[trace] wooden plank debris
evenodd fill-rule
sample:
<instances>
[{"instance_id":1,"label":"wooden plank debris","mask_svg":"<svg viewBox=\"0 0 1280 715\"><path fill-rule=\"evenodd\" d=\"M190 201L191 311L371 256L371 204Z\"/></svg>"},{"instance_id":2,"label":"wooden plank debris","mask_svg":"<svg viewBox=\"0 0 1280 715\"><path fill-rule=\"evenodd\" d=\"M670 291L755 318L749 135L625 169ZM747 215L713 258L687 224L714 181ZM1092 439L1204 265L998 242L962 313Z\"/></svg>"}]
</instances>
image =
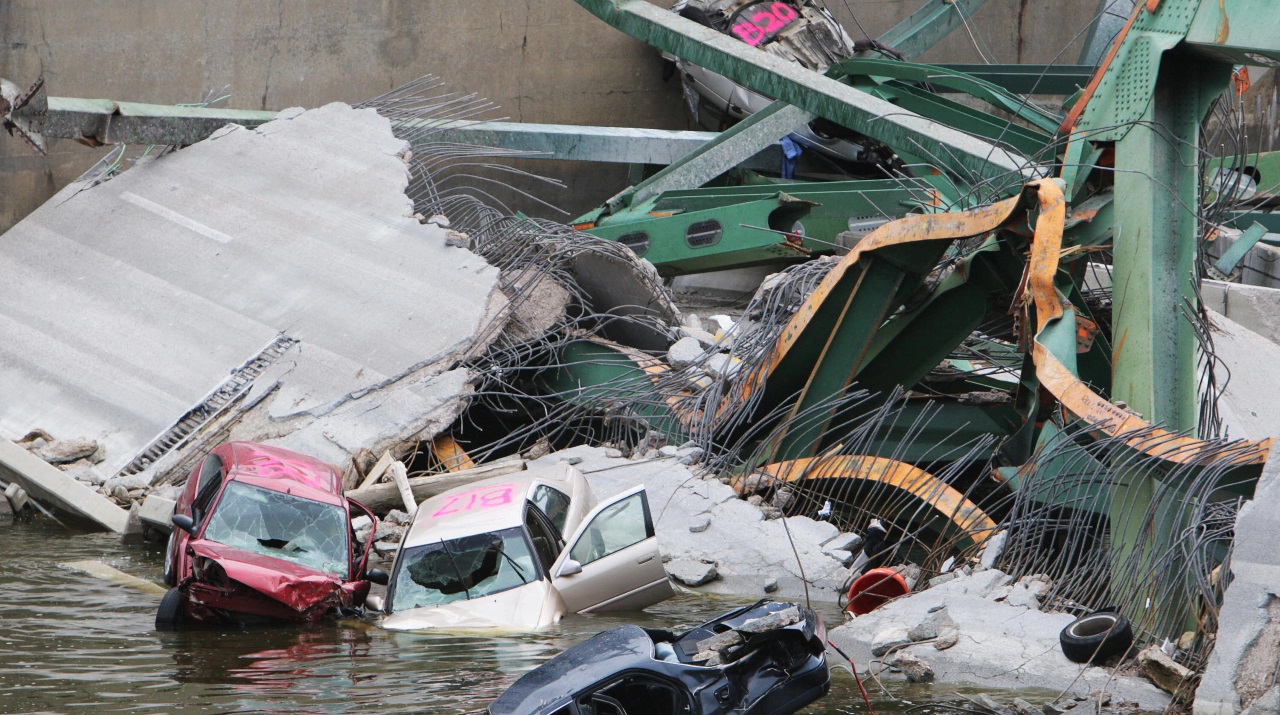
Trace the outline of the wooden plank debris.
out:
<instances>
[{"instance_id":1,"label":"wooden plank debris","mask_svg":"<svg viewBox=\"0 0 1280 715\"><path fill-rule=\"evenodd\" d=\"M525 470L525 461L517 457L511 457L506 459L480 465L472 469L448 473L409 478L407 481L414 499L419 502L453 488L483 479ZM397 485L392 483L377 483L366 487L346 492L347 496L364 504L377 513L384 513L389 510L401 506L403 500Z\"/></svg>"}]
</instances>

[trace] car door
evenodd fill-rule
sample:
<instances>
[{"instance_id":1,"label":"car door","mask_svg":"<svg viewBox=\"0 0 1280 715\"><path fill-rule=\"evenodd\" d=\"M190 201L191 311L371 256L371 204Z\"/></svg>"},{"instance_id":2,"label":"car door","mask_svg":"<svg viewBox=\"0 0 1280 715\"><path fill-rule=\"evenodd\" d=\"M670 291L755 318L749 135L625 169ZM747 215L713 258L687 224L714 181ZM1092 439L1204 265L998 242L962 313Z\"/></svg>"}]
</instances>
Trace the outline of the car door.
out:
<instances>
[{"instance_id":1,"label":"car door","mask_svg":"<svg viewBox=\"0 0 1280 715\"><path fill-rule=\"evenodd\" d=\"M638 610L671 597L673 593L662 563L646 493L643 486L637 486L603 502L590 512L567 542L567 546L557 559L551 570L553 585L561 595L568 610L575 612Z\"/></svg>"}]
</instances>

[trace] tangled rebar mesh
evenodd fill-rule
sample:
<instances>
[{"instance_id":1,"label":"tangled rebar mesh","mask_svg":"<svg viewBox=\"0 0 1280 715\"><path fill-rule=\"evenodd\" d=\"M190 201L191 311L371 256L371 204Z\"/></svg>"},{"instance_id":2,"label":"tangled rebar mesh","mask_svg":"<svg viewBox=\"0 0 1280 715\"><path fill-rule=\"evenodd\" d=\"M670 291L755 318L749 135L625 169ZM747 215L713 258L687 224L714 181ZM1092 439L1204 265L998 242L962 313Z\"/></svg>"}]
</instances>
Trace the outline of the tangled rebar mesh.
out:
<instances>
[{"instance_id":1,"label":"tangled rebar mesh","mask_svg":"<svg viewBox=\"0 0 1280 715\"><path fill-rule=\"evenodd\" d=\"M1223 440L1200 444L1180 463L1143 454L1128 446L1135 437L1153 444L1163 438L1156 436L1156 428L1109 438L1086 425L1068 424L1039 448L1031 461L1017 470L1018 489L1011 493L1008 514L1000 526L1008 532L1008 541L996 565L1016 577L1043 573L1054 581L1048 600L1068 609L1116 607L1132 621L1136 637L1145 644L1160 644L1166 638L1176 642L1189 632L1181 656L1189 667L1201 669L1212 647L1222 590L1226 588L1235 512L1251 493L1256 471L1239 467L1239 457L1256 449L1256 443Z\"/></svg>"},{"instance_id":2,"label":"tangled rebar mesh","mask_svg":"<svg viewBox=\"0 0 1280 715\"><path fill-rule=\"evenodd\" d=\"M1113 436L1078 422L1059 424L1025 464L1004 464L998 435L964 432L940 416L954 396L930 389L929 382L953 378L945 362L914 390L877 395L854 386L797 413L797 395L763 397L783 329L837 263L827 258L790 266L765 280L732 330L693 359L674 366L663 359L668 345L680 336L680 315L653 268L621 244L596 238L554 221L517 216L491 203L492 172L528 179L531 175L496 163L517 153L437 141L443 128L492 108L478 99L444 94L435 78L426 78L370 102L413 147L408 193L421 217L444 215L457 238L501 270L502 304L484 330L499 331L485 351L465 359L477 375L470 407L457 427L480 433L473 455L477 461L531 449L585 444L653 447L664 441L695 444L705 449L702 476L734 476L740 491L760 493L785 515L814 515L831 505L828 518L844 531L863 532L873 517L891 526L897 557L920 565L923 579L970 561L997 529L1009 535L997 565L1015 578L1043 573L1054 582L1046 602L1069 611L1115 605L1131 618L1144 644L1188 635L1181 659L1199 669L1212 647L1218 604L1226 582L1235 511L1249 492L1254 473L1236 466L1257 444L1219 439L1210 329L1202 310L1186 310L1202 344L1203 441L1186 460L1147 456L1174 436L1155 428ZM948 359L967 360L1016 389L1024 358L1006 318L987 322L954 349ZM799 451L811 457L786 463L774 461L780 439L812 431L817 436ZM1106 309L1109 288L1081 291L1086 302ZM967 251L952 251L938 265L943 271ZM1003 193L1005 188L976 182L978 192Z\"/></svg>"},{"instance_id":3,"label":"tangled rebar mesh","mask_svg":"<svg viewBox=\"0 0 1280 715\"><path fill-rule=\"evenodd\" d=\"M501 270L499 285L507 304L496 307L476 343L492 345L465 360L478 378L470 401L481 412L507 418L516 429L484 441L475 459L524 450L542 439L552 444L616 442L625 438L635 427L600 412L573 390L558 390L540 377L583 365L609 367L610 359L562 362L564 351L580 341L614 342L635 362L653 359L639 350L663 351L673 338L680 315L653 268L621 244L596 238L554 221L514 214L497 196L508 192L550 207L545 201L508 183L508 179L559 184L501 162L534 154L440 140L444 132L460 123L475 122L493 112L495 106L472 95L453 95L438 78L427 76L363 104L391 120L394 133L411 144L410 177L406 191L422 221L442 217L455 239ZM649 390L625 378L593 389L624 406L633 392L637 404L659 401Z\"/></svg>"}]
</instances>

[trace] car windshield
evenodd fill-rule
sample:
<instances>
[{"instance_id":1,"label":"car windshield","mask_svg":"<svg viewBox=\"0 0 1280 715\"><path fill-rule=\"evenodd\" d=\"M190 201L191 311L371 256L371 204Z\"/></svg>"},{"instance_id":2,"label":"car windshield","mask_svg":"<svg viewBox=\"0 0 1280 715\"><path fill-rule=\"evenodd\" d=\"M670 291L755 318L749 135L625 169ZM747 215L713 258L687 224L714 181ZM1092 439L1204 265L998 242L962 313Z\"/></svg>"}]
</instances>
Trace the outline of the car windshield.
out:
<instances>
[{"instance_id":1,"label":"car windshield","mask_svg":"<svg viewBox=\"0 0 1280 715\"><path fill-rule=\"evenodd\" d=\"M462 600L477 598L514 588L539 579L540 575L522 529L517 527L404 549L391 582L391 612L413 608L435 606Z\"/></svg>"},{"instance_id":2,"label":"car windshield","mask_svg":"<svg viewBox=\"0 0 1280 715\"><path fill-rule=\"evenodd\" d=\"M243 550L286 560L348 579L350 566L348 532L344 509L340 507L253 486L239 482L228 484L202 535L205 539Z\"/></svg>"}]
</instances>

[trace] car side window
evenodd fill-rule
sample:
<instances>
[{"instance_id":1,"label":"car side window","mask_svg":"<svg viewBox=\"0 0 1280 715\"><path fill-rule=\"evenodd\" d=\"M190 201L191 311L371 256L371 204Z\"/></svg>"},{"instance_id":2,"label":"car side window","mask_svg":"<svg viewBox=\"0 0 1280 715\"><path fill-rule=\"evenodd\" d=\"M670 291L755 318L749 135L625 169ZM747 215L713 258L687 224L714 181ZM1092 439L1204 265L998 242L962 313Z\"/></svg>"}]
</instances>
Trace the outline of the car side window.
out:
<instances>
[{"instance_id":1,"label":"car side window","mask_svg":"<svg viewBox=\"0 0 1280 715\"><path fill-rule=\"evenodd\" d=\"M585 565L642 541L654 535L652 524L643 492L638 492L605 508L594 517L573 547L570 556L574 560Z\"/></svg>"},{"instance_id":2,"label":"car side window","mask_svg":"<svg viewBox=\"0 0 1280 715\"><path fill-rule=\"evenodd\" d=\"M565 527L570 501L569 497L558 490L548 486L539 484L535 488L531 500L545 514L560 533L564 534Z\"/></svg>"},{"instance_id":3,"label":"car side window","mask_svg":"<svg viewBox=\"0 0 1280 715\"><path fill-rule=\"evenodd\" d=\"M198 479L196 495L192 505L191 517L196 524L200 524L218 493L222 483L222 460L214 455L209 455L202 466Z\"/></svg>"},{"instance_id":4,"label":"car side window","mask_svg":"<svg viewBox=\"0 0 1280 715\"><path fill-rule=\"evenodd\" d=\"M209 455L203 462L198 476L197 495L204 491L204 489L211 479L220 475L223 463L221 458L216 455Z\"/></svg>"},{"instance_id":5,"label":"car side window","mask_svg":"<svg viewBox=\"0 0 1280 715\"><path fill-rule=\"evenodd\" d=\"M544 571L549 572L552 565L555 561L563 547L562 541L547 522L539 513L537 508L531 504L525 511L525 525L532 541L535 553Z\"/></svg>"},{"instance_id":6,"label":"car side window","mask_svg":"<svg viewBox=\"0 0 1280 715\"><path fill-rule=\"evenodd\" d=\"M683 690L663 680L651 676L631 675L596 690L578 699L582 712L594 715L682 715L691 712L689 699Z\"/></svg>"}]
</instances>

